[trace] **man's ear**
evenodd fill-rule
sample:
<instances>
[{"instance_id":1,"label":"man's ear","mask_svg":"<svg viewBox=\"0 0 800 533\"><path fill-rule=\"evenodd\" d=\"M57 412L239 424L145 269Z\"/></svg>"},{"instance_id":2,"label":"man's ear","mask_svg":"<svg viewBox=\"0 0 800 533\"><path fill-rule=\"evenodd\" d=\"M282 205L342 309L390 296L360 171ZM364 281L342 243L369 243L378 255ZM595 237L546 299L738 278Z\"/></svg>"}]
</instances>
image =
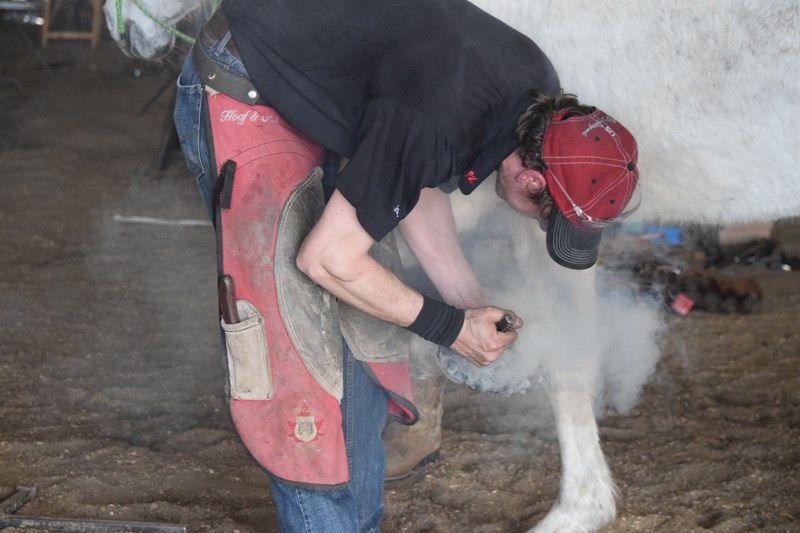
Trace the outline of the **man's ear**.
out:
<instances>
[{"instance_id":1,"label":"man's ear","mask_svg":"<svg viewBox=\"0 0 800 533\"><path fill-rule=\"evenodd\" d=\"M516 177L517 181L525 185L529 192L534 192L542 189L546 187L546 180L541 172L528 168L524 168Z\"/></svg>"}]
</instances>

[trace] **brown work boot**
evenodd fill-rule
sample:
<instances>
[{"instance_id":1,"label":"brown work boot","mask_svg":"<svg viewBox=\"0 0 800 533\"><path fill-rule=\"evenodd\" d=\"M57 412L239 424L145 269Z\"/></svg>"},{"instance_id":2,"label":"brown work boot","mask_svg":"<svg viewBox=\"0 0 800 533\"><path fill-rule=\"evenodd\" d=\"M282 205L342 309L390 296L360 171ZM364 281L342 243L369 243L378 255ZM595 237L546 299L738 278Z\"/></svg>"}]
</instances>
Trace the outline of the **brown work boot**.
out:
<instances>
[{"instance_id":1,"label":"brown work boot","mask_svg":"<svg viewBox=\"0 0 800 533\"><path fill-rule=\"evenodd\" d=\"M447 379L439 375L414 380L415 403L420 415L418 422L412 426L406 426L396 421L390 421L384 430L383 437L386 458L385 481L395 481L408 477L416 466L434 461L438 458L441 444L441 425L443 410L443 395Z\"/></svg>"}]
</instances>

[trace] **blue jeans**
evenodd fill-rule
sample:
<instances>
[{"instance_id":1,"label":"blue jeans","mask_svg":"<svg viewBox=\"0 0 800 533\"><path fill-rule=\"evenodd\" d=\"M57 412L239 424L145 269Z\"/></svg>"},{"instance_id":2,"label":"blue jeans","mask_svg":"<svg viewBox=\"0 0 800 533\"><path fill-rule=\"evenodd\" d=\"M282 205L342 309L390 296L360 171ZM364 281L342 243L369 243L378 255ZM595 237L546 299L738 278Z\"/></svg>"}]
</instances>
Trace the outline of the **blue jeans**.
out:
<instances>
[{"instance_id":1,"label":"blue jeans","mask_svg":"<svg viewBox=\"0 0 800 533\"><path fill-rule=\"evenodd\" d=\"M216 177L214 168L211 168L211 160L208 144L209 132L207 132L203 118L203 99L204 89L200 79L194 69L190 54L185 61L177 82L177 95L174 113L174 121L188 170L196 180L201 197L212 220L214 216L213 212L212 193ZM196 46L203 46L209 54L221 67L239 74L247 74L244 64L226 50L227 38L209 45L198 38Z\"/></svg>"},{"instance_id":2,"label":"blue jeans","mask_svg":"<svg viewBox=\"0 0 800 533\"><path fill-rule=\"evenodd\" d=\"M322 491L297 488L271 479L272 494L278 513L280 532L333 533L378 532L383 513L383 490L385 463L383 444L381 435L386 419L388 396L365 371L363 362L356 360L344 342L344 396L341 403L341 407L350 478L347 488L333 491Z\"/></svg>"},{"instance_id":3,"label":"blue jeans","mask_svg":"<svg viewBox=\"0 0 800 533\"><path fill-rule=\"evenodd\" d=\"M356 360L348 346L344 342L344 391L341 408L350 479L346 487L338 490L319 490L296 486L271 478L270 483L281 532L329 533L377 532L383 515L383 488L385 460L381 434L386 421L388 396L367 373L362 362ZM174 119L188 169L196 180L201 197L213 221L212 193L216 171L212 166L208 144L209 136L203 118L203 87L188 56L179 77ZM244 65L224 48L227 39L214 43L207 43L198 38L196 46L204 46L211 56L223 67L246 75Z\"/></svg>"}]
</instances>

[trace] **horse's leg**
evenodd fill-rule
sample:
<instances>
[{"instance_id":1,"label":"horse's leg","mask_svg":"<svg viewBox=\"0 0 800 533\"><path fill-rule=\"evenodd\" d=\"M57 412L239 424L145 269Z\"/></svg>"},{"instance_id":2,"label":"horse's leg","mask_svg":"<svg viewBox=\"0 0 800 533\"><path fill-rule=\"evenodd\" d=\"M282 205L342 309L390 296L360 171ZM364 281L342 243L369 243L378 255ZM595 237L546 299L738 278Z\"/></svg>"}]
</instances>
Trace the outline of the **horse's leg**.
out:
<instances>
[{"instance_id":1,"label":"horse's leg","mask_svg":"<svg viewBox=\"0 0 800 533\"><path fill-rule=\"evenodd\" d=\"M551 399L554 409L561 454L561 477L559 498L546 517L531 531L537 533L559 532L563 533L596 531L614 520L616 513L615 497L616 493L612 477L599 443L598 430L593 410L591 392L574 387L574 383L559 383L561 376L552 376Z\"/></svg>"},{"instance_id":2,"label":"horse's leg","mask_svg":"<svg viewBox=\"0 0 800 533\"><path fill-rule=\"evenodd\" d=\"M528 325L534 328L546 328L555 339L555 345L560 347L554 353L540 354L542 366L548 377L548 393L553 407L561 455L561 474L559 498L547 516L533 531L537 533L554 532L564 533L594 531L610 523L615 517L615 487L599 442L598 429L593 408L596 389L600 380L601 349L598 326L596 279L595 269L574 271L562 268L549 259L542 242L537 246L530 237L539 233L528 231L528 238L516 238L514 244L515 257L519 264L528 265L523 271L529 276L528 285L535 288L532 296L543 301L547 307L546 320Z\"/></svg>"}]
</instances>

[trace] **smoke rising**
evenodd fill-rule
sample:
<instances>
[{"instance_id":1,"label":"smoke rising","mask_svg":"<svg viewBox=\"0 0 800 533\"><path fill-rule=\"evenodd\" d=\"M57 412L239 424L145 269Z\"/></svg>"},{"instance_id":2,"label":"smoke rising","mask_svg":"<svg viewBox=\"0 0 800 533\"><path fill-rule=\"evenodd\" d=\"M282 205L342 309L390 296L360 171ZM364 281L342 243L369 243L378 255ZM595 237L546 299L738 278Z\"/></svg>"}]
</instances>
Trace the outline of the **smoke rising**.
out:
<instances>
[{"instance_id":1,"label":"smoke rising","mask_svg":"<svg viewBox=\"0 0 800 533\"><path fill-rule=\"evenodd\" d=\"M518 339L503 355L499 361L484 369L474 367L455 354L444 351L440 356L445 373L478 390L503 394L522 392L544 378L549 387L574 387L584 391L594 391L596 409L610 407L623 413L635 406L643 386L654 372L660 353L657 342L664 325L658 302L641 296L633 282L617 269L604 268L602 264L587 271L572 271L559 266L550 259L545 247L544 234L535 222L517 214L494 195L493 183L489 181L469 197L452 199L463 248L487 295L487 303L514 311L524 320ZM614 255L625 251L611 250Z\"/></svg>"}]
</instances>

